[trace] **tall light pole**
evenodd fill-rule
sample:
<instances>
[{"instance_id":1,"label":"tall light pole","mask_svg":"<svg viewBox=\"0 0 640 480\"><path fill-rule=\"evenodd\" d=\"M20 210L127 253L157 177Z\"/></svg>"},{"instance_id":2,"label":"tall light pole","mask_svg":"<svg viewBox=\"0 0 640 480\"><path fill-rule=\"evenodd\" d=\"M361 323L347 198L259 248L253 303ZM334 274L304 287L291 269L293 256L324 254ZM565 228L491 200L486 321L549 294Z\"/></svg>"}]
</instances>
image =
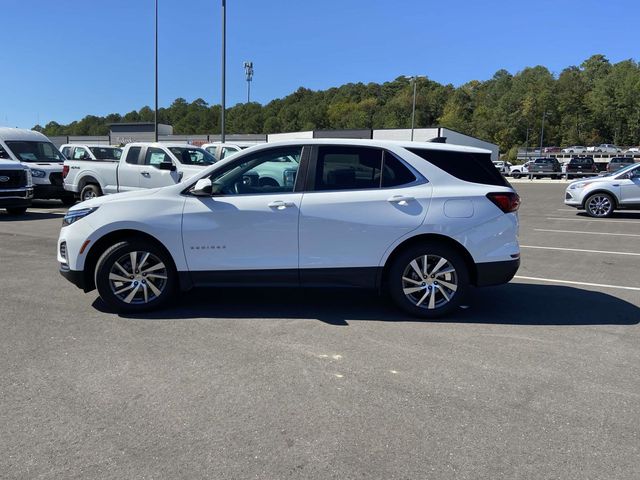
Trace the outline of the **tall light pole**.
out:
<instances>
[{"instance_id":1,"label":"tall light pole","mask_svg":"<svg viewBox=\"0 0 640 480\"><path fill-rule=\"evenodd\" d=\"M155 142L158 142L158 0L155 0L155 94L154 117L154 136Z\"/></svg>"},{"instance_id":2,"label":"tall light pole","mask_svg":"<svg viewBox=\"0 0 640 480\"><path fill-rule=\"evenodd\" d=\"M225 141L225 112L226 104L225 100L226 86L226 0L222 0L222 71L222 84L221 107L221 142L224 143Z\"/></svg>"},{"instance_id":3,"label":"tall light pole","mask_svg":"<svg viewBox=\"0 0 640 480\"><path fill-rule=\"evenodd\" d=\"M542 156L544 129L544 125L547 113L545 108L545 110L543 112L541 128L540 145L540 156Z\"/></svg>"},{"instance_id":4,"label":"tall light pole","mask_svg":"<svg viewBox=\"0 0 640 480\"><path fill-rule=\"evenodd\" d=\"M413 75L415 76L405 76L405 78L410 80L413 84L413 98L412 105L411 128L411 141L415 140L414 139L415 119L416 100L417 86L417 80L420 78L426 78L423 76Z\"/></svg>"},{"instance_id":5,"label":"tall light pole","mask_svg":"<svg viewBox=\"0 0 640 480\"><path fill-rule=\"evenodd\" d=\"M253 66L253 62L247 61L245 61L244 64L245 73L247 84L247 103L251 102L250 101L250 85L252 81L254 71Z\"/></svg>"}]
</instances>

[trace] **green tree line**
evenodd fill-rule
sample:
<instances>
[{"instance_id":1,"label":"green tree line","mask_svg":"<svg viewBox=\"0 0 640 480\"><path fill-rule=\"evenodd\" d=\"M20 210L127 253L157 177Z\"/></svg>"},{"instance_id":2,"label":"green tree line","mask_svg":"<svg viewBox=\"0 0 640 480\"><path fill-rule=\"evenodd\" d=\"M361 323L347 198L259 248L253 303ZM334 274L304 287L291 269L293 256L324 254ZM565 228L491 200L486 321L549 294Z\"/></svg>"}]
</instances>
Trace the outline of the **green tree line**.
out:
<instances>
[{"instance_id":1,"label":"green tree line","mask_svg":"<svg viewBox=\"0 0 640 480\"><path fill-rule=\"evenodd\" d=\"M496 144L513 159L519 146L538 146L543 115L546 111L544 145L587 145L605 143L637 146L640 142L640 65L634 59L612 64L604 55L594 55L578 66L569 66L556 76L544 66L528 67L514 75L504 70L497 71L491 79L484 81L473 80L458 87L444 85L426 78L418 78L416 104L416 127L443 126ZM226 111L226 133L268 133L320 129L351 129L406 128L410 126L413 92L411 82L402 76L392 81L383 83L352 83L322 91L313 91L302 87L290 95L263 105L254 102L234 105ZM179 97L167 108L159 108L159 122L173 125L175 134L220 133L220 105L211 105L199 98L190 103ZM109 123L153 121L153 111L147 106L123 115L114 113L103 117L90 115L64 126L53 121L43 126L37 125L33 128L48 135L107 135Z\"/></svg>"}]
</instances>

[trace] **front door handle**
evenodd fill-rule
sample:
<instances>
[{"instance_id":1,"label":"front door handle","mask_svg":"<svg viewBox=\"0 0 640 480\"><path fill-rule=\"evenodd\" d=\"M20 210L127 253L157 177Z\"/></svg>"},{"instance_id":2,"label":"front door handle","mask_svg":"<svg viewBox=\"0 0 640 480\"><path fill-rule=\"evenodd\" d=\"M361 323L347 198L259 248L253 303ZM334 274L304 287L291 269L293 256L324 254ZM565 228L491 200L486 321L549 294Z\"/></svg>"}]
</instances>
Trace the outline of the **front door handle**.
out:
<instances>
[{"instance_id":1,"label":"front door handle","mask_svg":"<svg viewBox=\"0 0 640 480\"><path fill-rule=\"evenodd\" d=\"M143 171L141 172L140 172L142 176L146 177L150 177L150 173L147 171Z\"/></svg>"},{"instance_id":2,"label":"front door handle","mask_svg":"<svg viewBox=\"0 0 640 480\"><path fill-rule=\"evenodd\" d=\"M414 201L415 199L414 197L401 195L395 195L391 197L386 200L390 203L396 203L399 205L407 205L409 201Z\"/></svg>"},{"instance_id":3,"label":"front door handle","mask_svg":"<svg viewBox=\"0 0 640 480\"><path fill-rule=\"evenodd\" d=\"M267 207L274 208L280 210L282 210L289 207L293 207L296 205L292 202L287 202L279 200L271 202L270 202Z\"/></svg>"}]
</instances>

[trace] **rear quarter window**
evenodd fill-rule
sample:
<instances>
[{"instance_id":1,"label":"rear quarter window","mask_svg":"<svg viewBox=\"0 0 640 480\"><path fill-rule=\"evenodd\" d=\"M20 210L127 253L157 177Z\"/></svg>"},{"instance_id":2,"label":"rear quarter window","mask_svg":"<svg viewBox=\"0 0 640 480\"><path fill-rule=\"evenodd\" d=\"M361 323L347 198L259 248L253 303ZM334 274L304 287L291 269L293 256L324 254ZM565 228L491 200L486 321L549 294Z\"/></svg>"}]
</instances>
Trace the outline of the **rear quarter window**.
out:
<instances>
[{"instance_id":1,"label":"rear quarter window","mask_svg":"<svg viewBox=\"0 0 640 480\"><path fill-rule=\"evenodd\" d=\"M473 183L509 187L510 185L492 163L490 154L466 152L448 151L433 149L407 148L407 150L453 176L461 180Z\"/></svg>"}]
</instances>

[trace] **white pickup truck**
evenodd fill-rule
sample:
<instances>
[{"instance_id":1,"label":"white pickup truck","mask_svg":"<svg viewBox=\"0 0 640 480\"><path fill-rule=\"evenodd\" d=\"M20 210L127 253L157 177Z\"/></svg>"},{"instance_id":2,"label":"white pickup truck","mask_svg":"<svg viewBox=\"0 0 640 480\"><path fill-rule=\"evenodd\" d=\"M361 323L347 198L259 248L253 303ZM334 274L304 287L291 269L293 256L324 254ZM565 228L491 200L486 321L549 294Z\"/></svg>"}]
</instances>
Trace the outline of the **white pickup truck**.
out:
<instances>
[{"instance_id":1,"label":"white pickup truck","mask_svg":"<svg viewBox=\"0 0 640 480\"><path fill-rule=\"evenodd\" d=\"M186 144L156 143L128 143L123 149L119 162L112 162L89 160L66 160L63 168L64 187L67 191L75 193L83 201L102 195L135 190L161 187L175 184L200 172L203 168L215 163L215 159L203 149Z\"/></svg>"}]
</instances>

